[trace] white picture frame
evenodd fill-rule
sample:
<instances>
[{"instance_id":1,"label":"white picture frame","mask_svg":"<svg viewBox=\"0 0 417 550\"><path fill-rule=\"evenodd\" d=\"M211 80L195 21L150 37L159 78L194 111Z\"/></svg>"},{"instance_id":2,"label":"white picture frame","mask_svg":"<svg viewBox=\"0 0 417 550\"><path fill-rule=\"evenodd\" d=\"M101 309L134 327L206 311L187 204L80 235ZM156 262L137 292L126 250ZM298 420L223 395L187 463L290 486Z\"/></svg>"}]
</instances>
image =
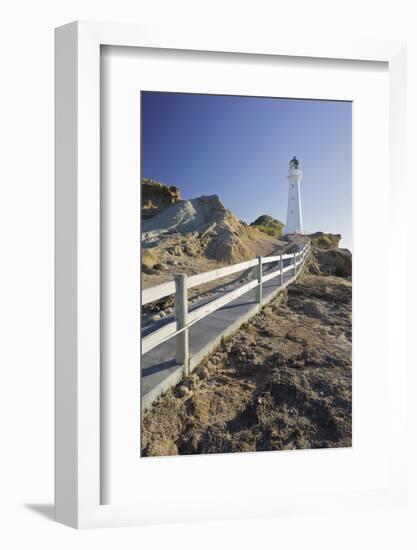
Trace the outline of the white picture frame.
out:
<instances>
[{"instance_id":1,"label":"white picture frame","mask_svg":"<svg viewBox=\"0 0 417 550\"><path fill-rule=\"evenodd\" d=\"M389 64L389 128L390 184L393 195L400 196L395 182L405 180L405 44L401 42L375 41L327 43L319 40L313 42L296 38L292 43L275 36L218 29L214 34L210 28L195 28L185 35L168 28L107 23L75 22L56 29L56 318L56 471L56 521L78 528L130 525L142 523L187 519L173 501L166 503L166 510L162 511L151 505L146 510L133 504L101 504L101 417L100 384L100 51L101 45L255 54L341 60L383 61ZM390 477L383 495L375 491L364 491L357 495L339 495L337 501L341 507L356 506L359 499L371 506L378 500L389 506L404 498L405 477L398 474ZM271 513L306 510L313 505L318 508L335 505L334 497L323 495L321 502L307 495L292 495L271 509ZM221 500L192 517L222 517ZM405 319L404 302L389 303L390 314ZM406 367L405 355L401 355L397 365L400 383L404 382ZM401 469L401 433L398 433L397 464L391 465L393 470ZM394 213L396 227L402 229L400 213ZM238 508L236 515L246 513ZM405 414L402 408L397 414Z\"/></svg>"}]
</instances>

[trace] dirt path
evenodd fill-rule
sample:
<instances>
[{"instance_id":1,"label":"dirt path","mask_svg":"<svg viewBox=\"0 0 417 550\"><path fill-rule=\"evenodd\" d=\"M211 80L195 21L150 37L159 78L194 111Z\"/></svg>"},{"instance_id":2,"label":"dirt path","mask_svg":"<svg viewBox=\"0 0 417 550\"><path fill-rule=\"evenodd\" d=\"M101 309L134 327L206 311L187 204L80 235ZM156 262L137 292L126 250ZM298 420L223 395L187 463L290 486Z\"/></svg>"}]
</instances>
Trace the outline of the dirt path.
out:
<instances>
[{"instance_id":1,"label":"dirt path","mask_svg":"<svg viewBox=\"0 0 417 550\"><path fill-rule=\"evenodd\" d=\"M307 275L268 305L181 384L165 393L143 417L142 452L144 456L157 456L173 454L211 453L330 447L346 447L351 445L351 282L343 278L319 275Z\"/></svg>"}]
</instances>

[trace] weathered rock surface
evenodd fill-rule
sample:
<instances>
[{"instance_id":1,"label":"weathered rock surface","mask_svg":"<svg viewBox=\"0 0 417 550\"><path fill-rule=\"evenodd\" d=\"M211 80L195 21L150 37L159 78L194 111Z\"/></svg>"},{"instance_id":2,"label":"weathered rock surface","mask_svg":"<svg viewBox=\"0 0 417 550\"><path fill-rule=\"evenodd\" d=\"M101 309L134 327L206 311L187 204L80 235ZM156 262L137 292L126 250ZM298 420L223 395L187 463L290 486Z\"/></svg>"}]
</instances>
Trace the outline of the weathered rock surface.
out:
<instances>
[{"instance_id":1,"label":"weathered rock surface","mask_svg":"<svg viewBox=\"0 0 417 550\"><path fill-rule=\"evenodd\" d=\"M178 202L181 198L179 188L174 186L168 186L164 184L147 178L143 178L141 188L142 210L142 217L145 219L150 218L157 214L169 206Z\"/></svg>"},{"instance_id":2,"label":"weathered rock surface","mask_svg":"<svg viewBox=\"0 0 417 550\"><path fill-rule=\"evenodd\" d=\"M321 272L338 276L345 277L352 275L352 255L350 251L346 249L338 249L318 250L316 258Z\"/></svg>"},{"instance_id":3,"label":"weathered rock surface","mask_svg":"<svg viewBox=\"0 0 417 550\"><path fill-rule=\"evenodd\" d=\"M149 219L142 220L142 241L145 246L152 245L163 246L166 242L171 246L166 249L177 255L185 254L195 257L201 255L214 260L227 263L235 263L269 253L275 241L273 237L263 234L244 224L229 210L224 207L217 195L199 197L191 200L182 200L165 209ZM181 237L186 235L186 243L178 248L181 241ZM176 240L176 245L172 246Z\"/></svg>"},{"instance_id":4,"label":"weathered rock surface","mask_svg":"<svg viewBox=\"0 0 417 550\"><path fill-rule=\"evenodd\" d=\"M320 304L319 302L310 300L308 300L304 302L303 306L303 310L305 314L311 317L319 318L319 319L323 317L324 313L323 308Z\"/></svg>"},{"instance_id":5,"label":"weathered rock surface","mask_svg":"<svg viewBox=\"0 0 417 550\"><path fill-rule=\"evenodd\" d=\"M156 251L151 249L143 249L142 252L141 257L141 261L142 267L151 268L153 268L158 261L158 255Z\"/></svg>"},{"instance_id":6,"label":"weathered rock surface","mask_svg":"<svg viewBox=\"0 0 417 550\"><path fill-rule=\"evenodd\" d=\"M308 269L311 274L320 275L318 274L335 275L341 277L350 277L352 274L352 254L348 249L338 248L339 243L341 238L341 234L331 234L320 232L316 232L310 236L312 252L308 260Z\"/></svg>"}]
</instances>

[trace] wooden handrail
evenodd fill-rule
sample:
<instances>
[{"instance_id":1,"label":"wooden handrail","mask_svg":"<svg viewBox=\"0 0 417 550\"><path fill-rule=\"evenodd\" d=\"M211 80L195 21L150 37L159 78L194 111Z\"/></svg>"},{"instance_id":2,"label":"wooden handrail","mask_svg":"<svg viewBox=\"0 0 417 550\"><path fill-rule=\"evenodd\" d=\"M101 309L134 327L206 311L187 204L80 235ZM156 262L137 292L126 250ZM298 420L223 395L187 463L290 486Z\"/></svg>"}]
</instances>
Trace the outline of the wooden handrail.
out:
<instances>
[{"instance_id":1,"label":"wooden handrail","mask_svg":"<svg viewBox=\"0 0 417 550\"><path fill-rule=\"evenodd\" d=\"M229 266L194 275L188 277L188 288L192 288L235 273L254 267L258 265L258 260L254 259ZM145 305L171 295L175 293L175 281L170 281L142 290L142 305ZM271 256L262 257L262 265L272 262L279 262L281 258L281 255ZM286 254L282 255L282 260L293 258L293 254ZM303 250L308 246L306 244ZM300 254L302 251L295 254Z\"/></svg>"},{"instance_id":2,"label":"wooden handrail","mask_svg":"<svg viewBox=\"0 0 417 550\"><path fill-rule=\"evenodd\" d=\"M147 288L142 291L142 306L152 302L160 299L166 297L175 293L175 281L170 281L162 284Z\"/></svg>"},{"instance_id":3,"label":"wooden handrail","mask_svg":"<svg viewBox=\"0 0 417 550\"><path fill-rule=\"evenodd\" d=\"M192 288L199 285L210 282L217 279L254 267L258 265L258 259L248 261L221 268L188 277L188 288Z\"/></svg>"},{"instance_id":4,"label":"wooden handrail","mask_svg":"<svg viewBox=\"0 0 417 550\"><path fill-rule=\"evenodd\" d=\"M183 281L181 288L191 288L210 281L253 267L280 260L280 269L264 275L259 272L256 279L238 287L224 295L201 306L188 313L187 292L181 292L181 296L177 295L179 286L177 280L176 307L176 313L182 311L181 319L177 318L142 338L142 355L176 335L177 338L177 352L187 359L185 367L188 370L188 328L193 324L253 289L276 277L281 276L281 284L283 284L283 274L294 269L294 278L300 273L301 269L296 269L303 263L310 249L309 241L300 252L293 254L288 254L280 256L266 257L237 264L188 277L182 275ZM142 295L142 305L175 293L176 289L175 280L143 290ZM291 258L295 261L289 265L283 268L282 260ZM261 307L262 303L262 293L258 292L257 296Z\"/></svg>"}]
</instances>

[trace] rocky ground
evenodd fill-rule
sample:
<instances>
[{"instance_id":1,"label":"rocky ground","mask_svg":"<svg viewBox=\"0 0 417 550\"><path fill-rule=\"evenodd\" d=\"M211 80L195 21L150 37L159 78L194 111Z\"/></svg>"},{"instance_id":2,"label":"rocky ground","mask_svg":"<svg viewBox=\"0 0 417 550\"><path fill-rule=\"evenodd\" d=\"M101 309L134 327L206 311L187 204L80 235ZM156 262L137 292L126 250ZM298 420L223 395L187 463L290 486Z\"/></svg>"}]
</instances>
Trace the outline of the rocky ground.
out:
<instances>
[{"instance_id":1,"label":"rocky ground","mask_svg":"<svg viewBox=\"0 0 417 550\"><path fill-rule=\"evenodd\" d=\"M172 279L174 273L184 273L190 275L220 268L237 262L230 262L209 257L206 253L204 239L197 233L192 232L186 234L176 233L161 237L155 247L142 250L142 287L146 288ZM277 250L277 240L257 230L253 230L255 234L252 241L254 252L240 261L251 259L257 256L257 252L262 255L269 255Z\"/></svg>"},{"instance_id":2,"label":"rocky ground","mask_svg":"<svg viewBox=\"0 0 417 550\"><path fill-rule=\"evenodd\" d=\"M351 337L351 278L317 273L317 250L309 262L308 272L268 305L245 326L226 342L178 386L159 398L152 408L142 416L142 452L143 456L314 448L351 446Z\"/></svg>"}]
</instances>

